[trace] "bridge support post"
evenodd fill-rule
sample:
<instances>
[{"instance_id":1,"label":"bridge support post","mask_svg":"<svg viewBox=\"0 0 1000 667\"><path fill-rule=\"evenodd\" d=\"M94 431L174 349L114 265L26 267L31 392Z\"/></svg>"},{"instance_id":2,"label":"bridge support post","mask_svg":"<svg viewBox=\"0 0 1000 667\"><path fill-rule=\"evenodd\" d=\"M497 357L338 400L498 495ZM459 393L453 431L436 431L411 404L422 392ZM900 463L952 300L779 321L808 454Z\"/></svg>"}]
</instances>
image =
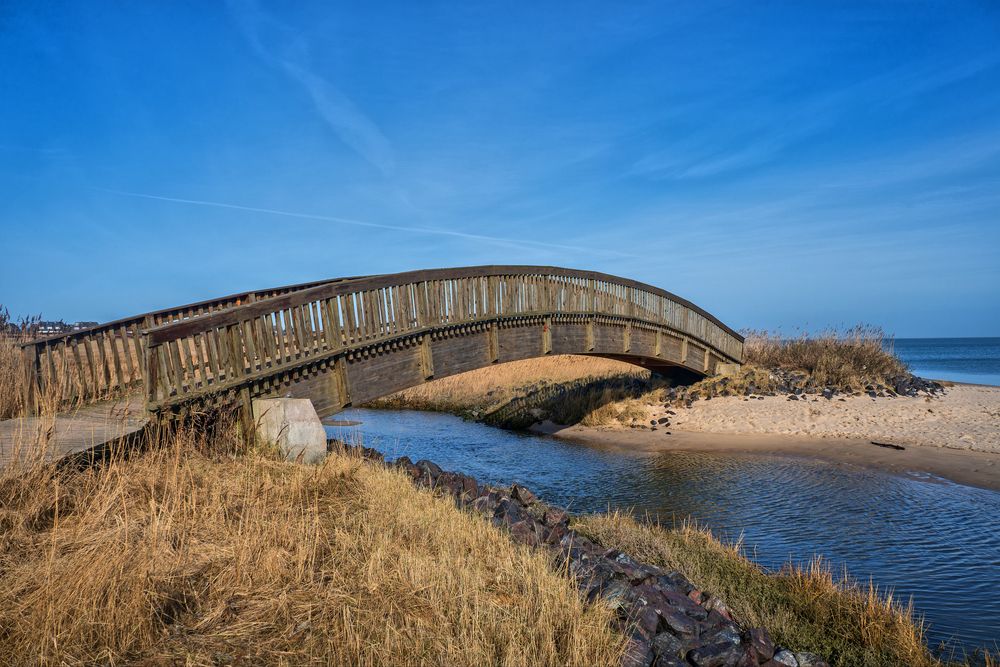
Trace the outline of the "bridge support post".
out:
<instances>
[{"instance_id":1,"label":"bridge support post","mask_svg":"<svg viewBox=\"0 0 1000 667\"><path fill-rule=\"evenodd\" d=\"M252 401L253 416L256 426L256 436L259 443L277 446L287 460L300 461L306 463L318 463L327 455L327 439L325 430L310 400L302 399L279 398L281 399L256 399Z\"/></svg>"},{"instance_id":2,"label":"bridge support post","mask_svg":"<svg viewBox=\"0 0 1000 667\"><path fill-rule=\"evenodd\" d=\"M429 332L422 335L419 354L419 363L421 375L424 380L431 380L434 376L434 367L431 346L431 341Z\"/></svg>"},{"instance_id":3,"label":"bridge support post","mask_svg":"<svg viewBox=\"0 0 1000 667\"><path fill-rule=\"evenodd\" d=\"M628 354L631 350L632 326L632 321L627 321L625 327L623 337L623 352Z\"/></svg>"},{"instance_id":4,"label":"bridge support post","mask_svg":"<svg viewBox=\"0 0 1000 667\"><path fill-rule=\"evenodd\" d=\"M352 401L347 373L347 361L345 357L341 356L335 360L334 365L335 385L337 390L339 403L341 408L351 405Z\"/></svg>"},{"instance_id":5,"label":"bridge support post","mask_svg":"<svg viewBox=\"0 0 1000 667\"><path fill-rule=\"evenodd\" d=\"M488 334L488 352L491 363L497 363L499 360L499 345L498 326L497 322L492 322L489 327Z\"/></svg>"},{"instance_id":6,"label":"bridge support post","mask_svg":"<svg viewBox=\"0 0 1000 667\"><path fill-rule=\"evenodd\" d=\"M552 324L552 320L551 316L546 316L543 321L542 342L542 354L550 354L552 350L552 334L551 330Z\"/></svg>"}]
</instances>

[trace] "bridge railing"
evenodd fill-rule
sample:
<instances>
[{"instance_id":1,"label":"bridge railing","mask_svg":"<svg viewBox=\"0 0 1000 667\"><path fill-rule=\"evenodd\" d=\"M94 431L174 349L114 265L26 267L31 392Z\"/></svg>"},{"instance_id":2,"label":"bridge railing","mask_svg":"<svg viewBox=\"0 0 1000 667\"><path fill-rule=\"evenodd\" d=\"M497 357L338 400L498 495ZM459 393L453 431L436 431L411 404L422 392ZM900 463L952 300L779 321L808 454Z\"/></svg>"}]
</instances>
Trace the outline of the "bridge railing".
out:
<instances>
[{"instance_id":1,"label":"bridge railing","mask_svg":"<svg viewBox=\"0 0 1000 667\"><path fill-rule=\"evenodd\" d=\"M148 329L190 320L238 306L350 278L339 278L245 292L168 309L159 310L77 331L47 337L22 344L24 376L23 389L26 408L33 412L42 402L57 407L91 402L124 394L143 386L146 356L144 349L143 333Z\"/></svg>"},{"instance_id":2,"label":"bridge railing","mask_svg":"<svg viewBox=\"0 0 1000 667\"><path fill-rule=\"evenodd\" d=\"M222 393L292 368L327 358L352 347L376 343L438 327L504 318L577 314L629 318L667 327L713 348L719 356L736 362L742 358L742 337L696 305L658 288L605 274L548 267L488 266L423 271L367 277L307 288L150 329L144 337L147 407L156 410L213 393Z\"/></svg>"}]
</instances>

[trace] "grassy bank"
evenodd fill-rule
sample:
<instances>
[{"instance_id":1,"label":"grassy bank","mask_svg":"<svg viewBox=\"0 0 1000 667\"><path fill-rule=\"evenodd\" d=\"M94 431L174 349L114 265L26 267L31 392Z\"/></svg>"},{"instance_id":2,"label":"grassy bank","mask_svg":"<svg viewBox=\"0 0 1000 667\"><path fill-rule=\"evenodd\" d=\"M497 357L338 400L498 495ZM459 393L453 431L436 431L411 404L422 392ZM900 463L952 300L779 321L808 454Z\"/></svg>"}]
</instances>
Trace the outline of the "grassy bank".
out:
<instances>
[{"instance_id":1,"label":"grassy bank","mask_svg":"<svg viewBox=\"0 0 1000 667\"><path fill-rule=\"evenodd\" d=\"M872 586L858 586L844 580L836 580L825 566L817 560L805 568L788 568L777 574L767 573L744 556L738 544L724 544L706 530L688 525L671 528L640 522L622 512L582 517L573 522L573 528L604 545L625 551L640 560L680 571L699 587L720 597L739 619L748 625L765 627L777 643L816 653L828 658L833 665L868 666L908 665L915 667L945 665L930 655L925 645L921 624L914 620L912 608L877 592Z\"/></svg>"},{"instance_id":2,"label":"grassy bank","mask_svg":"<svg viewBox=\"0 0 1000 667\"><path fill-rule=\"evenodd\" d=\"M507 536L481 519L456 509L452 502L415 489L402 475L343 456L332 456L319 468L280 462L261 455L217 456L182 438L166 449L93 469L58 474L46 467L0 472L0 652L10 664L286 664L397 665L456 664L611 665L617 662L622 642L609 629L610 611L582 604L572 582L552 570L546 557L513 545Z\"/></svg>"},{"instance_id":3,"label":"grassy bank","mask_svg":"<svg viewBox=\"0 0 1000 667\"><path fill-rule=\"evenodd\" d=\"M892 340L881 328L859 325L844 331L827 331L814 334L804 333L797 337L789 338L764 331L752 331L747 334L744 347L744 360L747 366L765 369L780 369L802 372L817 385L833 387L841 391L859 391L871 383L889 384L892 378L908 373L908 368L892 351Z\"/></svg>"}]
</instances>

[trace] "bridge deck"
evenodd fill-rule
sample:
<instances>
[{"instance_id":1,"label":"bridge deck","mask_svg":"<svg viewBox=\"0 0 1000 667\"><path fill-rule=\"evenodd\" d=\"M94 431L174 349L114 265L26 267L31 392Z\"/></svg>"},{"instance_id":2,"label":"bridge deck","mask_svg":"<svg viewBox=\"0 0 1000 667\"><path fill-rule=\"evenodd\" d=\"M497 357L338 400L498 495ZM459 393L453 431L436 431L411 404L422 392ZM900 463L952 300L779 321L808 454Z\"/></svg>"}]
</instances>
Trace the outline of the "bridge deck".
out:
<instances>
[{"instance_id":1,"label":"bridge deck","mask_svg":"<svg viewBox=\"0 0 1000 667\"><path fill-rule=\"evenodd\" d=\"M23 459L36 456L41 442L46 460L54 460L75 453L85 451L130 434L138 432L148 421L142 395L136 395L117 401L107 401L86 406L76 411L58 414L55 418L31 417L0 421L0 466L6 466L17 457Z\"/></svg>"},{"instance_id":2,"label":"bridge deck","mask_svg":"<svg viewBox=\"0 0 1000 667\"><path fill-rule=\"evenodd\" d=\"M494 364L548 355L585 354L625 360L684 381L716 373L720 366L741 363L744 338L700 307L660 288L603 273L540 266L483 266L436 269L325 281L244 294L140 316L24 345L22 396L30 414L41 404L94 405L47 423L32 419L0 425L0 457L11 459L19 443L46 441L46 430L50 457L82 450L141 429L148 413L166 421L221 410L237 410L244 430L252 430L252 401L275 396L311 399L320 417L420 383ZM106 396L133 395L137 397L124 403L98 403Z\"/></svg>"}]
</instances>

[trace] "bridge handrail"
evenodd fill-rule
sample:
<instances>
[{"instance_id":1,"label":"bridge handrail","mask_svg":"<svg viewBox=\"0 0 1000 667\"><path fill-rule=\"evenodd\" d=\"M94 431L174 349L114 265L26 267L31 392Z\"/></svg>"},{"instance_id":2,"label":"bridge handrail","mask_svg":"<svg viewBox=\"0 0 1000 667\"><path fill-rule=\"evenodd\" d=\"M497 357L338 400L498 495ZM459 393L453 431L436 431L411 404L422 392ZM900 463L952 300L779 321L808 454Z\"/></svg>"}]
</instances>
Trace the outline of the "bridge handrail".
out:
<instances>
[{"instance_id":1,"label":"bridge handrail","mask_svg":"<svg viewBox=\"0 0 1000 667\"><path fill-rule=\"evenodd\" d=\"M154 409L205 393L225 391L280 370L326 358L353 346L373 344L438 327L495 319L534 316L588 315L629 318L672 329L714 350L720 358L738 362L742 357L743 337L701 308L665 290L633 280L602 273L543 266L478 266L380 275L318 285L146 330L147 407Z\"/></svg>"},{"instance_id":2,"label":"bridge handrail","mask_svg":"<svg viewBox=\"0 0 1000 667\"><path fill-rule=\"evenodd\" d=\"M34 407L43 396L59 404L98 400L141 386L146 355L142 348L142 335L146 330L193 319L248 303L326 284L355 279L348 277L309 282L242 292L171 308L156 310L78 330L35 339L21 344L25 376L23 384L26 405Z\"/></svg>"}]
</instances>

